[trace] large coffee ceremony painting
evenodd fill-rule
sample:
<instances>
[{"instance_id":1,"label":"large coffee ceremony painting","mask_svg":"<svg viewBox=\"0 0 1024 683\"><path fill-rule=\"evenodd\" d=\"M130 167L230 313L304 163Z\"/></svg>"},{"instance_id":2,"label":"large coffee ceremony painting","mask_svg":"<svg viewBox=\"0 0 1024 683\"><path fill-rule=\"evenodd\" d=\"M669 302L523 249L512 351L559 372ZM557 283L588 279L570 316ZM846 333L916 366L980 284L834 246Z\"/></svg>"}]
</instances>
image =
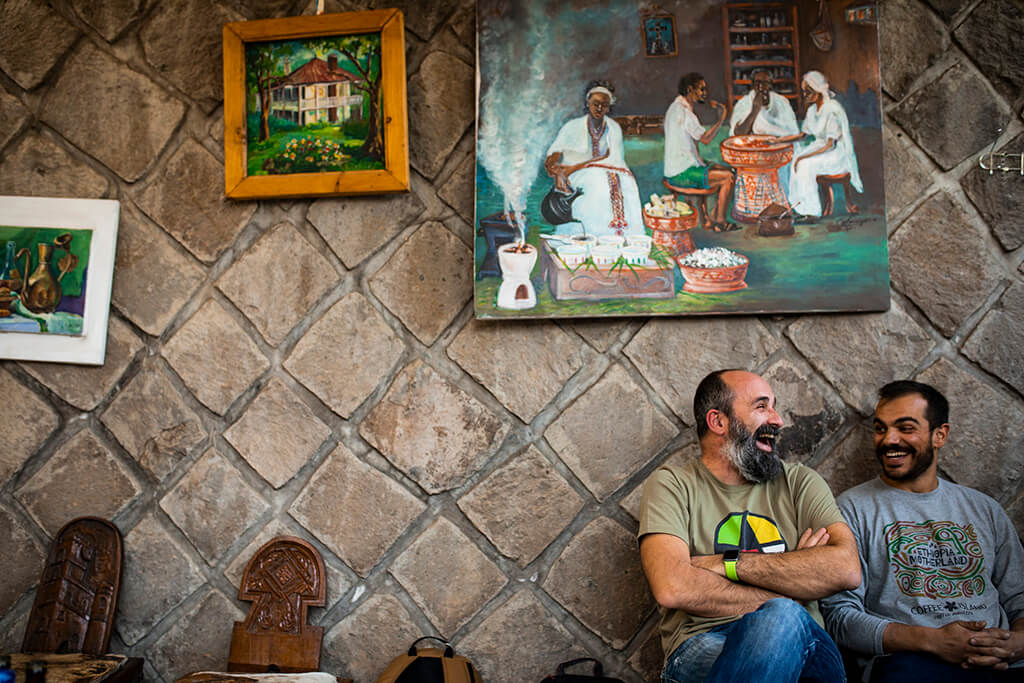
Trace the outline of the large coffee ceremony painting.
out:
<instances>
[{"instance_id":1,"label":"large coffee ceremony painting","mask_svg":"<svg viewBox=\"0 0 1024 683\"><path fill-rule=\"evenodd\" d=\"M479 0L478 118L476 184L475 307L477 318L560 317L885 310L889 304L876 4L851 0L726 3L716 0L665 0L657 4L640 1Z\"/></svg>"}]
</instances>

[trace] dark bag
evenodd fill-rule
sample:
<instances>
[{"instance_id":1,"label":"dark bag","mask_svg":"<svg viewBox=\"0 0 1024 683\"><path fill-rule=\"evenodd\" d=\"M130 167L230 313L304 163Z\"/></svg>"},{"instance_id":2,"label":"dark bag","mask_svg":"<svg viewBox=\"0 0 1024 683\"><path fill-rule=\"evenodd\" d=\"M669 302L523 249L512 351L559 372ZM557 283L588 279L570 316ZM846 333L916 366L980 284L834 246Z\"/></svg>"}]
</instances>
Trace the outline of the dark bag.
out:
<instances>
[{"instance_id":1,"label":"dark bag","mask_svg":"<svg viewBox=\"0 0 1024 683\"><path fill-rule=\"evenodd\" d=\"M597 659L585 657L569 661L558 665L556 673L543 679L542 683L624 683L621 679L603 676L603 665ZM586 662L594 662L593 675L576 674L566 673L564 669Z\"/></svg>"},{"instance_id":2,"label":"dark bag","mask_svg":"<svg viewBox=\"0 0 1024 683\"><path fill-rule=\"evenodd\" d=\"M377 683L482 683L479 673L466 657L455 654L451 644L441 638L428 636L415 640L407 652L396 657L377 679ZM444 649L430 648L417 649L417 644L424 640L436 640L444 645Z\"/></svg>"}]
</instances>

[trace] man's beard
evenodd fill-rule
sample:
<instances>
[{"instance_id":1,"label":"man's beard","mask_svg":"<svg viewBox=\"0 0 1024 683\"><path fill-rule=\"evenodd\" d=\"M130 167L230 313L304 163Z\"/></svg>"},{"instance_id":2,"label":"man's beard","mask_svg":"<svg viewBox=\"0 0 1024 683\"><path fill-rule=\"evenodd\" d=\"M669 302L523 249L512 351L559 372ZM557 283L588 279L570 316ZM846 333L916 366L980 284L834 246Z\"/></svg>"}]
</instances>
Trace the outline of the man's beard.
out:
<instances>
[{"instance_id":1,"label":"man's beard","mask_svg":"<svg viewBox=\"0 0 1024 683\"><path fill-rule=\"evenodd\" d=\"M773 479L783 472L783 467L775 445L781 429L772 425L762 425L756 432L752 433L736 419L730 419L728 428L730 443L726 452L731 463L737 468L744 479L752 483L764 483ZM759 438L769 439L768 443L774 444L771 451L764 451L758 448L757 442Z\"/></svg>"},{"instance_id":2,"label":"man's beard","mask_svg":"<svg viewBox=\"0 0 1024 683\"><path fill-rule=\"evenodd\" d=\"M895 444L880 444L876 449L876 456L883 469L884 476L894 481L913 481L923 474L932 464L935 456L933 447L929 445L926 450L921 451L908 447ZM907 454L911 459L910 468L903 474L890 474L885 467L886 455L892 452Z\"/></svg>"}]
</instances>

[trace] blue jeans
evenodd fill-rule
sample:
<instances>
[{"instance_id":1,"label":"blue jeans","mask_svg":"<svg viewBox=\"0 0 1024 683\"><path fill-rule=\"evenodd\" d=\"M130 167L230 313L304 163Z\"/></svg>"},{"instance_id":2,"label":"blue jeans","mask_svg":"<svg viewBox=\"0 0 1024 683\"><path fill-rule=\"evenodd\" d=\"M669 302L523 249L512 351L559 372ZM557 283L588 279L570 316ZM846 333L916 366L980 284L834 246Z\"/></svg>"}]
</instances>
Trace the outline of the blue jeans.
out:
<instances>
[{"instance_id":1,"label":"blue jeans","mask_svg":"<svg viewBox=\"0 0 1024 683\"><path fill-rule=\"evenodd\" d=\"M989 669L965 669L945 662L929 654L912 652L900 652L875 658L873 662L871 679L872 683L906 683L910 681L941 681L949 683L978 683L1024 681L1024 669L1015 668L1004 671Z\"/></svg>"},{"instance_id":2,"label":"blue jeans","mask_svg":"<svg viewBox=\"0 0 1024 683\"><path fill-rule=\"evenodd\" d=\"M689 683L699 681L766 681L772 683L785 683L798 681L820 681L824 683L838 683L846 680L842 659L834 642L801 605L789 599L779 598L766 602L757 611L747 614L737 621L722 625L684 641L669 657L662 678L663 683Z\"/></svg>"}]
</instances>

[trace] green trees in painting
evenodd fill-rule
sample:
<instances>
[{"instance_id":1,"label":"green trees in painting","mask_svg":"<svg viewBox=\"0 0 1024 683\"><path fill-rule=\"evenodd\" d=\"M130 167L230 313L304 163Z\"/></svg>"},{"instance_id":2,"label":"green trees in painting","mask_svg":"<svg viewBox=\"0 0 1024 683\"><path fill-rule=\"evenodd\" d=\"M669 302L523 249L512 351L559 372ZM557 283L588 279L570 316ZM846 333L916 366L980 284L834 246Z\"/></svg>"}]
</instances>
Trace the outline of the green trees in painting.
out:
<instances>
[{"instance_id":1,"label":"green trees in painting","mask_svg":"<svg viewBox=\"0 0 1024 683\"><path fill-rule=\"evenodd\" d=\"M362 80L354 84L355 88L361 91L367 104L367 131L366 138L358 153L361 156L381 160L384 152L380 121L381 92L380 45L379 34L334 37L320 40L318 45L325 53L333 49L341 53L355 69Z\"/></svg>"},{"instance_id":2,"label":"green trees in painting","mask_svg":"<svg viewBox=\"0 0 1024 683\"><path fill-rule=\"evenodd\" d=\"M291 51L283 44L262 44L258 50L252 50L247 61L246 77L247 81L247 88L255 92L259 100L260 123L258 141L265 142L270 136L269 118L271 101L271 88L276 85L287 75L282 72L282 64L281 60L289 55Z\"/></svg>"}]
</instances>

